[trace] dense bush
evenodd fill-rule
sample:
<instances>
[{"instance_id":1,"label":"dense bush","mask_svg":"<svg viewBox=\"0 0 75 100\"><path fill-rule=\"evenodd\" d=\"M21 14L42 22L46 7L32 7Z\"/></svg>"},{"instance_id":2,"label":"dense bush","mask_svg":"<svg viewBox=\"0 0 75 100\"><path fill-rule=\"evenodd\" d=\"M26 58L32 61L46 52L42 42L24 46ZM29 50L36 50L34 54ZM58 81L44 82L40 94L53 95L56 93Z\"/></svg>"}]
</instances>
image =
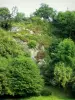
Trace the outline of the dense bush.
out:
<instances>
[{"instance_id":1,"label":"dense bush","mask_svg":"<svg viewBox=\"0 0 75 100\"><path fill-rule=\"evenodd\" d=\"M56 84L55 79L60 82L57 83L61 85L64 87L66 87L66 83L68 83L72 80L69 79L71 79L71 75L74 73L75 67L74 69L75 61L75 46L74 42L70 39L64 39L63 41L52 44L49 50L51 50L49 52L50 56L49 63L48 61L49 65L48 63L44 73L46 79L46 83L47 81L50 85L51 82L52 86L54 84Z\"/></svg>"},{"instance_id":2,"label":"dense bush","mask_svg":"<svg viewBox=\"0 0 75 100\"><path fill-rule=\"evenodd\" d=\"M15 22L21 22L25 20L25 14L20 12L18 12L14 19Z\"/></svg>"},{"instance_id":3,"label":"dense bush","mask_svg":"<svg viewBox=\"0 0 75 100\"><path fill-rule=\"evenodd\" d=\"M9 63L8 65L9 60L5 58L0 56L0 96L7 95L11 94L10 95L12 94L12 92L10 88L9 82L10 82L9 78L10 74L8 68Z\"/></svg>"},{"instance_id":4,"label":"dense bush","mask_svg":"<svg viewBox=\"0 0 75 100\"><path fill-rule=\"evenodd\" d=\"M41 76L40 77L40 73L39 69L33 61L29 58L31 56L27 55L26 51L22 48L20 44L18 44L16 40L11 36L9 32L3 31L1 28L0 30L0 96L8 95L13 96L22 96L35 95L39 95L42 89L43 85L43 80Z\"/></svg>"},{"instance_id":5,"label":"dense bush","mask_svg":"<svg viewBox=\"0 0 75 100\"><path fill-rule=\"evenodd\" d=\"M9 9L5 7L0 7L0 27L5 28L3 29L9 30L11 27L11 15Z\"/></svg>"},{"instance_id":6,"label":"dense bush","mask_svg":"<svg viewBox=\"0 0 75 100\"><path fill-rule=\"evenodd\" d=\"M10 34L9 32L3 31L5 30L0 29L0 55L4 57L6 57L10 56L15 57L19 55L29 55L27 53L20 44L19 45L15 39L13 39L13 38Z\"/></svg>"},{"instance_id":7,"label":"dense bush","mask_svg":"<svg viewBox=\"0 0 75 100\"><path fill-rule=\"evenodd\" d=\"M75 24L75 11L67 11L63 12L59 12L56 17L53 23L55 27L54 32L55 35L58 35L58 38L60 35L61 39L63 37L64 38L68 38L69 37L74 40L75 38L75 34L74 36L75 32L75 26L74 28Z\"/></svg>"},{"instance_id":8,"label":"dense bush","mask_svg":"<svg viewBox=\"0 0 75 100\"><path fill-rule=\"evenodd\" d=\"M0 22L0 27L1 27L6 30L10 30L12 26L11 23L11 21L9 20L5 21Z\"/></svg>"},{"instance_id":9,"label":"dense bush","mask_svg":"<svg viewBox=\"0 0 75 100\"><path fill-rule=\"evenodd\" d=\"M29 48L35 48L37 43L35 42L37 41L32 40L31 41L30 40L28 44Z\"/></svg>"},{"instance_id":10,"label":"dense bush","mask_svg":"<svg viewBox=\"0 0 75 100\"><path fill-rule=\"evenodd\" d=\"M41 93L42 96L48 96L52 95L52 93L50 89L46 87L45 86Z\"/></svg>"},{"instance_id":11,"label":"dense bush","mask_svg":"<svg viewBox=\"0 0 75 100\"><path fill-rule=\"evenodd\" d=\"M55 77L54 77L57 83L61 85L61 87L62 85L64 89L65 88L67 83L69 83L72 77L72 68L68 67L69 66L65 66L65 64L61 62L59 64L58 62L55 66L54 73Z\"/></svg>"},{"instance_id":12,"label":"dense bush","mask_svg":"<svg viewBox=\"0 0 75 100\"><path fill-rule=\"evenodd\" d=\"M31 95L35 95L40 94L41 91L43 86L43 80L41 78L39 70L34 62L28 58L22 57L22 56L18 58L15 58L12 63L12 66L11 75L12 76L11 80L14 93L14 95L26 95L24 96Z\"/></svg>"},{"instance_id":13,"label":"dense bush","mask_svg":"<svg viewBox=\"0 0 75 100\"><path fill-rule=\"evenodd\" d=\"M20 57L12 59L14 60L9 60L2 57L0 57L1 58L0 65L0 96L5 95L18 96L22 96L39 95L42 89L43 85L43 81L40 75L40 72L38 68L34 62L29 58L27 58L23 56ZM4 59L4 63L3 61Z\"/></svg>"}]
</instances>

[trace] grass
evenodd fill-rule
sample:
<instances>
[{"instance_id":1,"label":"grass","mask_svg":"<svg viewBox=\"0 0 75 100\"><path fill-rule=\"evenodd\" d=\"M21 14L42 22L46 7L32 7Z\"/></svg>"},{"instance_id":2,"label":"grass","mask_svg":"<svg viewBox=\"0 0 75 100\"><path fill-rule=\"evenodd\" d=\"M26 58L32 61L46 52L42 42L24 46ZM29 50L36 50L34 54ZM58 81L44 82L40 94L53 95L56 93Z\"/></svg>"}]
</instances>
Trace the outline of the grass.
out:
<instances>
[{"instance_id":1,"label":"grass","mask_svg":"<svg viewBox=\"0 0 75 100\"><path fill-rule=\"evenodd\" d=\"M59 98L52 96L41 96L37 97L33 97L29 99L24 99L27 100L59 100Z\"/></svg>"},{"instance_id":2,"label":"grass","mask_svg":"<svg viewBox=\"0 0 75 100\"><path fill-rule=\"evenodd\" d=\"M63 98L63 99L56 96L40 96L38 97L33 97L28 99L24 99L25 100L75 100L75 99L73 99ZM22 100L23 100L23 99L22 99Z\"/></svg>"},{"instance_id":3,"label":"grass","mask_svg":"<svg viewBox=\"0 0 75 100\"><path fill-rule=\"evenodd\" d=\"M33 97L22 99L20 100L75 100L75 99L72 99L66 92L65 94L63 90L50 86L52 87L45 87L51 90L52 91L52 95L48 96L43 96Z\"/></svg>"}]
</instances>

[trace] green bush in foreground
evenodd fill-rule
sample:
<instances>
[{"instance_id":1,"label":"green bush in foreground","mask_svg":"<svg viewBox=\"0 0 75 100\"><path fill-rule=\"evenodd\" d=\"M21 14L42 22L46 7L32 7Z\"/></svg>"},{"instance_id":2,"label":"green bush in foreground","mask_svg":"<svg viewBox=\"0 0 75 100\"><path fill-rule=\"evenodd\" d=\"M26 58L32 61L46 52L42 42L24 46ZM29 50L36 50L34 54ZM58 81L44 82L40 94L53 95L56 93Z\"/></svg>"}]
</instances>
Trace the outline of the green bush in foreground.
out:
<instances>
[{"instance_id":1,"label":"green bush in foreground","mask_svg":"<svg viewBox=\"0 0 75 100\"><path fill-rule=\"evenodd\" d=\"M10 63L8 59L1 57L0 58L1 59L0 64L0 96L10 95L13 96L28 96L35 95L39 95L42 89L43 85L43 81L40 75L40 72L38 68L34 62L29 58L28 57L20 56L22 57L17 57L12 60L10 60Z\"/></svg>"},{"instance_id":2,"label":"green bush in foreground","mask_svg":"<svg viewBox=\"0 0 75 100\"><path fill-rule=\"evenodd\" d=\"M10 85L14 88L12 88L14 93L14 95L18 95L22 96L22 95L26 96L31 95L39 95L42 89L43 83L43 81L40 75L40 72L35 63L29 58L24 57L20 56L22 57L16 58L14 59L12 64L11 75L11 84L13 85Z\"/></svg>"}]
</instances>

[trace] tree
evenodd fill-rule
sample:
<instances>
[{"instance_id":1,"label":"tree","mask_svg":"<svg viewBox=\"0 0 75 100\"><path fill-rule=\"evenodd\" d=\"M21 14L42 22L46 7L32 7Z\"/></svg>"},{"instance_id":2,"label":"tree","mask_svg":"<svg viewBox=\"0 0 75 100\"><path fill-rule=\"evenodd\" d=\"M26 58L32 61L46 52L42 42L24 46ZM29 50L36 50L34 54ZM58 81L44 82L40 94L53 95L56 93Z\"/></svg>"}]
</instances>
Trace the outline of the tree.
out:
<instances>
[{"instance_id":1,"label":"tree","mask_svg":"<svg viewBox=\"0 0 75 100\"><path fill-rule=\"evenodd\" d=\"M39 16L40 17L48 20L49 22L51 17L51 19L55 19L54 18L56 14L56 11L52 8L50 7L46 4L42 3L40 8L35 11L34 14L35 16Z\"/></svg>"},{"instance_id":2,"label":"tree","mask_svg":"<svg viewBox=\"0 0 75 100\"><path fill-rule=\"evenodd\" d=\"M70 39L65 39L61 41L57 40L55 40L50 47L49 52L50 57L48 62L46 63L48 63L47 66L47 67L44 73L45 79L48 84L50 84L50 83L54 85L55 84L54 79L54 71L56 64L58 64L60 62L64 63L64 66L67 67L69 66L74 72L75 68L75 46L74 42Z\"/></svg>"},{"instance_id":3,"label":"tree","mask_svg":"<svg viewBox=\"0 0 75 100\"><path fill-rule=\"evenodd\" d=\"M13 19L17 14L18 12L18 9L15 5L12 9L12 14L11 15Z\"/></svg>"},{"instance_id":4,"label":"tree","mask_svg":"<svg viewBox=\"0 0 75 100\"><path fill-rule=\"evenodd\" d=\"M40 70L39 69L36 65L29 57L21 56L14 58L14 59L11 57L8 59L4 57L0 56L0 96L24 96L39 95L42 89L44 84L43 85L43 80L40 74Z\"/></svg>"},{"instance_id":5,"label":"tree","mask_svg":"<svg viewBox=\"0 0 75 100\"><path fill-rule=\"evenodd\" d=\"M51 63L53 63L50 65L55 65L57 63L61 61L65 63L65 64L70 66L73 67L74 67L75 59L74 61L75 57L75 46L74 42L70 39L65 39L61 41L56 40L58 41L55 41L55 43L53 43L49 49L49 54L51 59Z\"/></svg>"},{"instance_id":6,"label":"tree","mask_svg":"<svg viewBox=\"0 0 75 100\"><path fill-rule=\"evenodd\" d=\"M56 57L60 63L60 61L62 61L67 65L72 66L70 67L74 67L75 62L74 58L75 60L75 46L74 42L70 39L65 39L59 43L57 49Z\"/></svg>"},{"instance_id":7,"label":"tree","mask_svg":"<svg viewBox=\"0 0 75 100\"><path fill-rule=\"evenodd\" d=\"M2 21L6 20L10 18L10 12L8 8L4 7L3 7L1 8L0 9L0 21Z\"/></svg>"},{"instance_id":8,"label":"tree","mask_svg":"<svg viewBox=\"0 0 75 100\"><path fill-rule=\"evenodd\" d=\"M54 76L56 77L54 77L57 83L60 84L65 88L67 83L70 81L72 74L72 68L71 68L67 66L65 66L65 64L61 62L60 62L56 64L54 70Z\"/></svg>"},{"instance_id":9,"label":"tree","mask_svg":"<svg viewBox=\"0 0 75 100\"><path fill-rule=\"evenodd\" d=\"M17 15L16 15L14 20L17 22L21 22L21 21L25 20L25 14L23 13L19 13L18 11Z\"/></svg>"},{"instance_id":10,"label":"tree","mask_svg":"<svg viewBox=\"0 0 75 100\"><path fill-rule=\"evenodd\" d=\"M54 21L53 22L54 27L55 25L54 31L55 29L54 34L55 34L61 37L67 38L66 37L68 38L69 37L73 39L75 39L75 26L74 28L75 24L75 11L67 11L65 12L59 12L56 17Z\"/></svg>"},{"instance_id":11,"label":"tree","mask_svg":"<svg viewBox=\"0 0 75 100\"><path fill-rule=\"evenodd\" d=\"M11 28L11 22L10 18L11 20L11 15L9 9L5 7L1 7L3 8L0 8L0 27L1 27L7 30Z\"/></svg>"},{"instance_id":12,"label":"tree","mask_svg":"<svg viewBox=\"0 0 75 100\"><path fill-rule=\"evenodd\" d=\"M39 95L43 87L43 80L40 74L40 73L39 69L33 61L29 58L22 56L18 56L20 57L16 58L13 60L11 65L12 67L10 70L11 74L10 77L11 87L14 94L15 95L23 96L34 95Z\"/></svg>"}]
</instances>

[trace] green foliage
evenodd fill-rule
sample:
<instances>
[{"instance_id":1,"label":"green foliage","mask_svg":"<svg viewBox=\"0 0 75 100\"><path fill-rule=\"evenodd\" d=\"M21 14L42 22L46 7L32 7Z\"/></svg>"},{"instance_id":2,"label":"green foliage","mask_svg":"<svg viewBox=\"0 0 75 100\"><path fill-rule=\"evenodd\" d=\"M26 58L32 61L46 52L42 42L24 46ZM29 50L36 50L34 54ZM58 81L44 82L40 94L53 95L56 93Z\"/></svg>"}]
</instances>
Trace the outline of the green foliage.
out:
<instances>
[{"instance_id":1,"label":"green foliage","mask_svg":"<svg viewBox=\"0 0 75 100\"><path fill-rule=\"evenodd\" d=\"M34 97L27 99L23 99L26 100L59 100L61 99L55 96L40 96L38 97ZM65 100L64 98L63 100Z\"/></svg>"},{"instance_id":2,"label":"green foliage","mask_svg":"<svg viewBox=\"0 0 75 100\"><path fill-rule=\"evenodd\" d=\"M44 77L47 84L49 84L56 85L56 81L58 82L57 83L61 85L65 88L68 86L66 85L68 82L69 84L72 79L72 77L70 81L70 76L71 74L73 75L74 68L75 64L75 46L74 42L70 39L64 39L64 40L60 42L56 40L56 42L52 43L52 44L49 50L50 59L49 60L46 68L44 74L45 77ZM72 70L73 70L72 72L71 70ZM56 80L55 82L55 78Z\"/></svg>"},{"instance_id":3,"label":"green foliage","mask_svg":"<svg viewBox=\"0 0 75 100\"><path fill-rule=\"evenodd\" d=\"M75 97L74 93L75 95L75 81L72 85L72 90L71 90L73 98L74 97Z\"/></svg>"},{"instance_id":4,"label":"green foliage","mask_svg":"<svg viewBox=\"0 0 75 100\"><path fill-rule=\"evenodd\" d=\"M5 7L1 8L0 9L0 27L1 27L7 30L11 28L11 19L10 21L11 15L9 9Z\"/></svg>"},{"instance_id":5,"label":"green foliage","mask_svg":"<svg viewBox=\"0 0 75 100\"><path fill-rule=\"evenodd\" d=\"M11 94L10 95L12 94L12 92L10 88L8 76L10 75L9 72L8 68L9 62L10 60L0 56L0 96L7 95Z\"/></svg>"},{"instance_id":6,"label":"green foliage","mask_svg":"<svg viewBox=\"0 0 75 100\"><path fill-rule=\"evenodd\" d=\"M29 58L27 58L23 56L19 56L18 58L13 58L15 59L10 58L8 59L1 57L0 58L0 96L8 95L15 96L24 96L35 95L39 95L42 89L43 85L43 80L41 76L40 77L40 72L38 68L34 62Z\"/></svg>"},{"instance_id":7,"label":"green foliage","mask_svg":"<svg viewBox=\"0 0 75 100\"><path fill-rule=\"evenodd\" d=\"M25 14L24 13L20 13L18 12L14 19L16 23L17 22L23 22L21 21L25 20Z\"/></svg>"},{"instance_id":8,"label":"green foliage","mask_svg":"<svg viewBox=\"0 0 75 100\"><path fill-rule=\"evenodd\" d=\"M10 20L5 20L7 21L2 21L0 24L0 25L3 29L7 30L11 29L12 25L11 27L11 23Z\"/></svg>"},{"instance_id":9,"label":"green foliage","mask_svg":"<svg viewBox=\"0 0 75 100\"><path fill-rule=\"evenodd\" d=\"M71 94L75 99L75 94L74 96L75 92L75 71L73 69L73 73L70 83L70 88Z\"/></svg>"},{"instance_id":10,"label":"green foliage","mask_svg":"<svg viewBox=\"0 0 75 100\"><path fill-rule=\"evenodd\" d=\"M74 28L75 24L75 11L67 11L65 12L59 12L57 16L56 15L56 20L55 18L53 25L54 23L55 29L54 34L59 35L61 37L66 37L64 38L68 37L67 38L69 37L73 39L75 38L74 34L75 32L75 26Z\"/></svg>"},{"instance_id":11,"label":"green foliage","mask_svg":"<svg viewBox=\"0 0 75 100\"><path fill-rule=\"evenodd\" d=\"M44 4L42 3L40 8L35 11L37 12L34 12L34 16L35 15L48 20L50 21L50 19L49 19L51 16L52 20L56 14L56 11L52 8L50 7L46 4Z\"/></svg>"},{"instance_id":12,"label":"green foliage","mask_svg":"<svg viewBox=\"0 0 75 100\"><path fill-rule=\"evenodd\" d=\"M48 96L52 95L52 93L50 89L45 87L44 88L41 93L42 96Z\"/></svg>"},{"instance_id":13,"label":"green foliage","mask_svg":"<svg viewBox=\"0 0 75 100\"><path fill-rule=\"evenodd\" d=\"M43 80L40 74L39 68L36 65L29 57L30 57L28 50L28 49L33 48L36 48L37 50L36 45L38 48L38 50L40 50L35 58L40 58L44 60L44 62L40 67L41 73L43 76L45 80L45 83L49 85L50 84L54 85L54 86L58 85L66 89L69 87L73 94L75 94L75 45L73 41L75 38L74 34L75 32L75 12L73 11L59 12L56 16L56 11L52 8L50 7L46 4L41 4L41 7L35 11L33 15L26 19L24 13L17 13L17 9L15 6L13 9L12 16L10 15L9 9L4 7L5 8L0 8L0 27L1 27L7 30L11 28L11 17L13 17L12 18L13 24L12 22L13 27L17 27L21 29L20 31L16 32L11 32L0 29L0 96L10 95L13 96L23 96L40 95L40 93L45 96L53 94L51 90L47 88L42 89L43 87ZM30 98L32 99L36 99L35 96L34 98ZM42 97L41 97L41 99L46 99ZM45 48L41 48L41 46L43 47ZM66 38L67 36L67 39L63 39ZM44 51L41 50L44 49ZM42 94L41 91L41 89L42 90ZM51 33L54 32L53 34ZM69 40L68 38L69 36ZM70 88L69 86L70 84Z\"/></svg>"},{"instance_id":14,"label":"green foliage","mask_svg":"<svg viewBox=\"0 0 75 100\"><path fill-rule=\"evenodd\" d=\"M16 42L16 40L12 38L12 35L11 37L10 33L0 29L0 55L4 57L6 57L10 56L15 57L19 55L27 55L27 54L26 50L25 52L22 46Z\"/></svg>"},{"instance_id":15,"label":"green foliage","mask_svg":"<svg viewBox=\"0 0 75 100\"><path fill-rule=\"evenodd\" d=\"M10 17L10 13L9 9L5 7L1 7L0 10L0 21L8 19Z\"/></svg>"},{"instance_id":16,"label":"green foliage","mask_svg":"<svg viewBox=\"0 0 75 100\"><path fill-rule=\"evenodd\" d=\"M35 48L37 43L35 42L37 41L32 40L31 41L30 40L28 44L29 48Z\"/></svg>"},{"instance_id":17,"label":"green foliage","mask_svg":"<svg viewBox=\"0 0 75 100\"><path fill-rule=\"evenodd\" d=\"M40 77L40 72L38 67L36 65L29 57L26 53L26 52L23 47L19 44L18 44L16 39L12 39L14 38L10 35L10 32L7 32L1 29L0 30L0 96L9 95L14 96L18 95L19 96L37 95L39 95L42 89L43 85L43 80L41 76Z\"/></svg>"},{"instance_id":18,"label":"green foliage","mask_svg":"<svg viewBox=\"0 0 75 100\"><path fill-rule=\"evenodd\" d=\"M29 58L27 58L23 56L22 56L18 58L15 58L12 63L12 68L10 69L11 71L11 80L10 78L11 82L12 85L11 86L14 93L14 95L18 95L22 96L22 95L26 96L31 95L36 95L40 94L41 91L43 86L43 81L40 75L40 74L39 70L34 62Z\"/></svg>"},{"instance_id":19,"label":"green foliage","mask_svg":"<svg viewBox=\"0 0 75 100\"><path fill-rule=\"evenodd\" d=\"M75 49L75 45L74 42L70 39L64 39L64 40L60 42L61 41L56 39L52 44L49 49L49 53L51 60L51 62L54 66L56 62L57 63L61 61L65 63L65 64L70 66L73 67L74 65L75 51L74 53Z\"/></svg>"},{"instance_id":20,"label":"green foliage","mask_svg":"<svg viewBox=\"0 0 75 100\"><path fill-rule=\"evenodd\" d=\"M24 100L75 100L73 99L69 96L68 97L67 93L64 93L63 90L56 87L50 86L51 87L44 87L49 89L47 90L50 90L52 93L52 95L46 96L41 96L35 97L25 98ZM20 99L22 100L24 99Z\"/></svg>"},{"instance_id":21,"label":"green foliage","mask_svg":"<svg viewBox=\"0 0 75 100\"><path fill-rule=\"evenodd\" d=\"M71 66L72 68L74 65L75 60L74 62L75 56L75 46L74 42L70 39L65 39L59 43L57 48L57 52L56 55L58 60L61 61L65 62L66 64Z\"/></svg>"},{"instance_id":22,"label":"green foliage","mask_svg":"<svg viewBox=\"0 0 75 100\"><path fill-rule=\"evenodd\" d=\"M51 29L49 26L49 22L45 20L42 20L40 17L36 16L30 16L30 17L27 21L31 20L29 21L31 22L26 23L28 22L25 22L26 26L26 28L33 31L35 35L36 34L40 34L43 33L44 34L48 34L49 33L49 29Z\"/></svg>"},{"instance_id":23,"label":"green foliage","mask_svg":"<svg viewBox=\"0 0 75 100\"><path fill-rule=\"evenodd\" d=\"M7 57L5 56L12 55L12 56L15 55L13 56L17 55L17 50L13 48L15 48L14 42L15 44L15 42L10 39L12 38L3 38L0 42L0 53L1 55ZM17 47L16 46L16 48L17 48Z\"/></svg>"},{"instance_id":24,"label":"green foliage","mask_svg":"<svg viewBox=\"0 0 75 100\"><path fill-rule=\"evenodd\" d=\"M70 81L72 74L72 68L68 67L65 66L65 64L60 62L61 63L58 63L55 65L54 72L55 77L54 77L57 83L59 84L60 83L65 89L66 84Z\"/></svg>"}]
</instances>

